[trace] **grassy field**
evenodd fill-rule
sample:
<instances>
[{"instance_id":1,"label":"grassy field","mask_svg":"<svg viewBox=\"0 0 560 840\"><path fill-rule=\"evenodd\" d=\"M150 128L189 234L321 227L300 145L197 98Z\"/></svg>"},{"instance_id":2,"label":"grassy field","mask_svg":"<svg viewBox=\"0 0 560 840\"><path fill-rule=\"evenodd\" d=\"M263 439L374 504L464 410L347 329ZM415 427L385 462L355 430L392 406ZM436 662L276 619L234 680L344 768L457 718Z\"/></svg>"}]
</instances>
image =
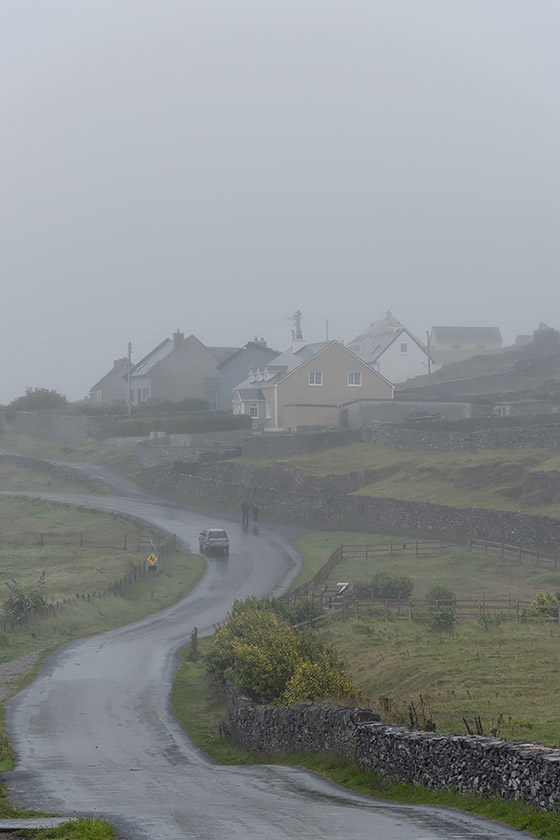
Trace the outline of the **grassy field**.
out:
<instances>
[{"instance_id":1,"label":"grassy field","mask_svg":"<svg viewBox=\"0 0 560 840\"><path fill-rule=\"evenodd\" d=\"M560 456L557 449L521 449L433 451L402 451L392 447L373 443L353 443L327 450L282 458L282 462L308 474L317 476L338 475L375 469L378 473L372 482L358 491L360 495L396 498L413 501L424 501L461 507L479 506L501 510L523 510L521 499L521 474L523 470L535 469L548 471L560 469ZM526 508L528 512L560 517L560 504ZM469 476L469 470L487 466L489 475L475 487ZM271 467L270 459L246 457L235 461L259 467Z\"/></svg>"},{"instance_id":2,"label":"grassy field","mask_svg":"<svg viewBox=\"0 0 560 840\"><path fill-rule=\"evenodd\" d=\"M74 443L61 440L54 440L13 433L0 434L0 448L12 452L38 458L63 461L91 462L111 464L124 470L130 469L137 469L138 465L134 455L134 447L111 446L93 441Z\"/></svg>"},{"instance_id":3,"label":"grassy field","mask_svg":"<svg viewBox=\"0 0 560 840\"><path fill-rule=\"evenodd\" d=\"M426 599L431 588L437 584L447 587L460 599L500 598L516 600L531 600L537 591L555 591L560 588L560 561L555 571L553 563L541 561L537 567L535 560L523 559L520 563L516 559L469 551L462 547L445 547L442 551L435 547L432 552L415 557L414 553L390 555L389 550L373 559L354 558L346 560L334 568L331 579L351 582L370 581L375 573L383 571L412 578L414 583L413 600ZM388 546L392 538L394 546L402 545L402 538L347 532L323 532L300 539L295 545L306 561L295 585L299 585L312 577L338 546L367 545Z\"/></svg>"},{"instance_id":4,"label":"grassy field","mask_svg":"<svg viewBox=\"0 0 560 840\"><path fill-rule=\"evenodd\" d=\"M72 599L58 616L41 620L37 626L28 631L0 633L0 661L8 661L31 650L46 650L69 639L102 631L131 622L174 603L190 591L202 574L205 566L201 556L178 552L160 562L159 571L150 578L133 584L125 596L94 600L90 603L76 600L76 595L101 592L123 577L134 564L141 563L148 554L148 537L157 538L154 531L124 517L108 513L19 497L0 497L0 605L9 593L5 582L15 578L25 590L35 588L40 574L45 571L45 597L49 604ZM16 548L18 532L24 534L23 541L36 537L44 530L46 546L31 548ZM50 539L63 541L69 539L71 544L48 545ZM128 536L129 551L123 549L125 532ZM84 536L84 547L79 546L80 534ZM136 550L138 537L142 548Z\"/></svg>"}]
</instances>

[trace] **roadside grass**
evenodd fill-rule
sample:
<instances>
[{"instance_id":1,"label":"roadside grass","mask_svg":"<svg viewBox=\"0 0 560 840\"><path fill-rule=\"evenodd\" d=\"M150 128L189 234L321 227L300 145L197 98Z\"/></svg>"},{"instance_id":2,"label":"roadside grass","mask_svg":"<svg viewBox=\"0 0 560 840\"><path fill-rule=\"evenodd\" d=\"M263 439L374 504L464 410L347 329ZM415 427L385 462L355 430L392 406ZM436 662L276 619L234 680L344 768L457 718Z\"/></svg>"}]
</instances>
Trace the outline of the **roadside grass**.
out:
<instances>
[{"instance_id":1,"label":"roadside grass","mask_svg":"<svg viewBox=\"0 0 560 840\"><path fill-rule=\"evenodd\" d=\"M463 718L476 733L475 718L480 717L484 733L512 740L536 741L554 747L560 747L560 715L558 709L560 690L560 672L555 665L560 655L560 628L554 623L533 622L491 621L482 624L476 621L459 621L451 633L435 633L427 623L370 619L357 621L333 621L319 629L320 634L336 645L347 662L354 681L362 686L369 705L378 712L386 723L410 725L410 703L414 704L421 720L425 717L435 721L437 733L468 734Z\"/></svg>"},{"instance_id":2,"label":"roadside grass","mask_svg":"<svg viewBox=\"0 0 560 840\"><path fill-rule=\"evenodd\" d=\"M0 435L0 448L11 452L49 460L94 462L99 463L110 464L125 471L129 469L137 469L139 463L135 460L134 446L113 446L90 440L85 442L74 443L63 440L54 440L10 432Z\"/></svg>"},{"instance_id":3,"label":"roadside grass","mask_svg":"<svg viewBox=\"0 0 560 840\"><path fill-rule=\"evenodd\" d=\"M391 555L389 551L366 560L362 558L346 559L332 571L330 579L338 581L370 581L376 572L384 572L411 577L415 583L412 599L416 601L426 599L432 586L439 584L453 591L459 599L499 598L517 600L531 600L537 591L555 591L560 588L560 564L555 571L553 562L541 560L537 567L535 560L510 558L478 552L470 552L465 548L453 546L433 549L432 553L425 553L426 547L420 542L418 558L412 553ZM396 549L404 543L414 544L414 538L334 531L311 534L296 541L296 547L304 559L303 569L294 584L296 586L311 579L338 546L369 545L388 546L392 541Z\"/></svg>"},{"instance_id":4,"label":"roadside grass","mask_svg":"<svg viewBox=\"0 0 560 840\"><path fill-rule=\"evenodd\" d=\"M20 838L37 838L37 840L116 840L117 836L113 827L104 821L90 818L81 818L74 821L69 821L61 825L54 828L34 830L29 829L21 831L16 835L10 835L10 837L16 836Z\"/></svg>"},{"instance_id":5,"label":"roadside grass","mask_svg":"<svg viewBox=\"0 0 560 840\"><path fill-rule=\"evenodd\" d=\"M52 473L35 470L1 460L0 465L1 487L2 491L9 492L23 491L28 492L74 492L106 494L109 492L108 488L100 482L94 482L88 487L68 479L64 479Z\"/></svg>"},{"instance_id":6,"label":"roadside grass","mask_svg":"<svg viewBox=\"0 0 560 840\"><path fill-rule=\"evenodd\" d=\"M411 501L422 501L465 508L476 506L501 510L520 510L560 517L560 504L523 507L521 500L521 474L524 469L553 470L560 469L560 456L555 448L525 449L426 451L405 451L377 443L352 443L330 449L312 453L284 457L278 462L294 467L304 473L317 476L340 475L374 469L378 472L371 483L357 491L358 495L395 498ZM271 459L244 456L234 462L264 468L274 463ZM471 479L468 472L470 468L488 466L488 474L483 478Z\"/></svg>"},{"instance_id":7,"label":"roadside grass","mask_svg":"<svg viewBox=\"0 0 560 840\"><path fill-rule=\"evenodd\" d=\"M196 662L191 659L189 647L182 650L183 663L179 670L172 698L172 708L176 717L186 730L191 740L215 762L226 765L241 764L294 765L319 773L344 788L366 796L401 804L445 807L472 813L484 818L500 822L544 840L560 840L560 815L556 812L542 812L523 802L504 801L498 798L489 799L477 794L461 794L456 791L431 791L422 786L395 782L373 773L361 771L352 760L328 754L309 754L289 753L273 756L253 756L239 745L229 736L226 705L205 669L204 658L213 644L212 637L198 641L200 657Z\"/></svg>"},{"instance_id":8,"label":"roadside grass","mask_svg":"<svg viewBox=\"0 0 560 840\"><path fill-rule=\"evenodd\" d=\"M142 562L149 552L149 538L157 539L157 531L143 524L120 515L81 506L75 506L18 496L0 496L0 605L9 593L6 584L15 578L25 590L36 587L40 573L45 572L45 597L50 604L105 590L129 572L134 565Z\"/></svg>"}]
</instances>

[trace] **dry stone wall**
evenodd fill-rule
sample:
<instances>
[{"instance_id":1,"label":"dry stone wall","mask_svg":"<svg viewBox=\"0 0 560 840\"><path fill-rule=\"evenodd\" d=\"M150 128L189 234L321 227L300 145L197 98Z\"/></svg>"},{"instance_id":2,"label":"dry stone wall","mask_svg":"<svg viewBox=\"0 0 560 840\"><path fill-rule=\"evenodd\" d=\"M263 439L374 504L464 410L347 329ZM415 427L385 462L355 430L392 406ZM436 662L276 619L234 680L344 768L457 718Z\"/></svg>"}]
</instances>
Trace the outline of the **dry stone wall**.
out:
<instances>
[{"instance_id":1,"label":"dry stone wall","mask_svg":"<svg viewBox=\"0 0 560 840\"><path fill-rule=\"evenodd\" d=\"M424 785L432 790L456 789L463 793L472 792L509 799L522 799L542 809L557 809L560 805L560 751L537 743L508 741L497 738L426 733L380 723L378 715L367 709L303 704L285 708L257 706L228 692L231 734L247 749L254 754L267 756L291 751L336 753L354 759L362 770L375 772L395 780Z\"/></svg>"},{"instance_id":2,"label":"dry stone wall","mask_svg":"<svg viewBox=\"0 0 560 840\"><path fill-rule=\"evenodd\" d=\"M469 537L553 549L560 545L560 519L511 511L498 511L479 508L465 509L432 503L354 495L330 494L321 492L304 494L256 484L251 487L237 482L221 480L217 478L186 473L180 464L145 469L140 474L144 481L158 487L172 487L186 494L222 503L231 503L238 506L245 497L257 502L262 512L294 519L312 521L344 526L356 525L373 530L386 528L414 533ZM194 470L197 465L184 465Z\"/></svg>"}]
</instances>

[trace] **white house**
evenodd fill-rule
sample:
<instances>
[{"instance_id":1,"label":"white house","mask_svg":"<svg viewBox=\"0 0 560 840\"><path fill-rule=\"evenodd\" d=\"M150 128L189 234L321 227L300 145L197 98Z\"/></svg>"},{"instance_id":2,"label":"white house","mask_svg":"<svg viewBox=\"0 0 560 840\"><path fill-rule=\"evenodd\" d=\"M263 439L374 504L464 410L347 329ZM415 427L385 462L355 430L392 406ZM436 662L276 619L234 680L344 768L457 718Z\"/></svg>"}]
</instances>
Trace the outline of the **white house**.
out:
<instances>
[{"instance_id":1,"label":"white house","mask_svg":"<svg viewBox=\"0 0 560 840\"><path fill-rule=\"evenodd\" d=\"M440 368L429 359L427 346L420 340L388 311L385 317L371 324L357 336L347 343L348 348L393 384L404 382L413 377L425 375Z\"/></svg>"}]
</instances>

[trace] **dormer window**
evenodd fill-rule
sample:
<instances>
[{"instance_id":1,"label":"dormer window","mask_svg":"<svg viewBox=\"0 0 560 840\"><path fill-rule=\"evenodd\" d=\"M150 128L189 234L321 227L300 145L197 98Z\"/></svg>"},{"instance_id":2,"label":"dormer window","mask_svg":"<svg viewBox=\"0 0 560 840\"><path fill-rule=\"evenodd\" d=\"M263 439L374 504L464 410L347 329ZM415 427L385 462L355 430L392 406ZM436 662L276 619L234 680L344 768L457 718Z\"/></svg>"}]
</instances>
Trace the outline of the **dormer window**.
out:
<instances>
[{"instance_id":1,"label":"dormer window","mask_svg":"<svg viewBox=\"0 0 560 840\"><path fill-rule=\"evenodd\" d=\"M250 384L251 383L254 383L256 380L256 376L255 371L251 368L250 367L248 376Z\"/></svg>"},{"instance_id":2,"label":"dormer window","mask_svg":"<svg viewBox=\"0 0 560 840\"><path fill-rule=\"evenodd\" d=\"M259 368L257 368L256 375L256 380L257 382L261 382L263 378L263 375Z\"/></svg>"},{"instance_id":3,"label":"dormer window","mask_svg":"<svg viewBox=\"0 0 560 840\"><path fill-rule=\"evenodd\" d=\"M263 371L263 377L264 381L268 381L270 377L270 374L266 365Z\"/></svg>"}]
</instances>

